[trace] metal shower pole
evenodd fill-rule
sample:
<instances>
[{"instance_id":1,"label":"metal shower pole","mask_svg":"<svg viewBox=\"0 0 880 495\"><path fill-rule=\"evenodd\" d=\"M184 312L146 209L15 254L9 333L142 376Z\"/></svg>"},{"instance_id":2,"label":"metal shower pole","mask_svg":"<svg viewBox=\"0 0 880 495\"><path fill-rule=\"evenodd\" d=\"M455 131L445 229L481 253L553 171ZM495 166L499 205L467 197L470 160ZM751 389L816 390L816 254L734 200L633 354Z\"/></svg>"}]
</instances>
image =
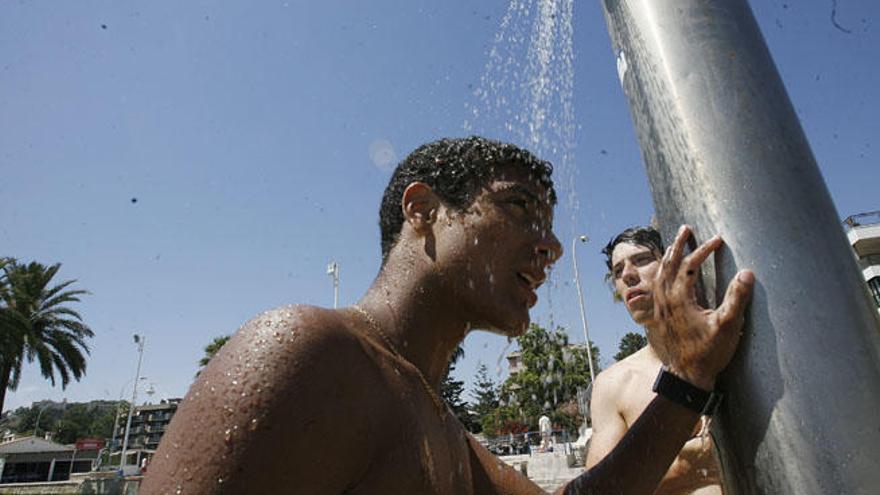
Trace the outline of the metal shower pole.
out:
<instances>
[{"instance_id":1,"label":"metal shower pole","mask_svg":"<svg viewBox=\"0 0 880 495\"><path fill-rule=\"evenodd\" d=\"M880 323L840 224L839 218L791 103L746 0L602 0L619 75L631 109L664 237L669 240L680 223L692 224L701 241L719 232L727 243L714 264L703 271L710 305L721 298L727 283L739 267L751 267L758 278L739 352L718 385L726 392L716 428L725 475L725 494L778 494L872 493L880 484L880 339Z\"/></svg>"}]
</instances>

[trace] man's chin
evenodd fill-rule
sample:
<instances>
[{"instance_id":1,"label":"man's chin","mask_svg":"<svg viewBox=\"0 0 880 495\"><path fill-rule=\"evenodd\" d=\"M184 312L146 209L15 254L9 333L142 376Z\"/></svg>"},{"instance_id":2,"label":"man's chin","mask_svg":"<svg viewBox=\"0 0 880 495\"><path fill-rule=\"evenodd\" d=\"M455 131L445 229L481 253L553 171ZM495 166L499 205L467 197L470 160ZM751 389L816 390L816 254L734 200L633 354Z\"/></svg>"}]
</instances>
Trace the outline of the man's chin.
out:
<instances>
[{"instance_id":1,"label":"man's chin","mask_svg":"<svg viewBox=\"0 0 880 495\"><path fill-rule=\"evenodd\" d=\"M522 336L528 330L530 322L530 318L526 312L525 319L521 318L504 322L498 325L493 325L486 328L486 331L510 338L514 338Z\"/></svg>"},{"instance_id":2,"label":"man's chin","mask_svg":"<svg viewBox=\"0 0 880 495\"><path fill-rule=\"evenodd\" d=\"M635 323L641 326L645 326L653 322L653 310L637 310L631 312L631 317Z\"/></svg>"}]
</instances>

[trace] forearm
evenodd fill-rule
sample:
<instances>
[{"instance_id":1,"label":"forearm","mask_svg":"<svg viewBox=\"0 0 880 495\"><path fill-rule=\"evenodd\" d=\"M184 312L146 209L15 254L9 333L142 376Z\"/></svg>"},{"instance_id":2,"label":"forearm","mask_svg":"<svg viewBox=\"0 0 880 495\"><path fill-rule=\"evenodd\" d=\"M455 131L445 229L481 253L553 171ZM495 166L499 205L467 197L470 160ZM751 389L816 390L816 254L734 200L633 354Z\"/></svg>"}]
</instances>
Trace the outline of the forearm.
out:
<instances>
[{"instance_id":1,"label":"forearm","mask_svg":"<svg viewBox=\"0 0 880 495\"><path fill-rule=\"evenodd\" d=\"M655 489L686 442L691 436L694 426L699 418L699 414L658 395L649 405L610 454L591 469L566 485L561 491L564 495L625 493L630 494L652 494Z\"/></svg>"}]
</instances>

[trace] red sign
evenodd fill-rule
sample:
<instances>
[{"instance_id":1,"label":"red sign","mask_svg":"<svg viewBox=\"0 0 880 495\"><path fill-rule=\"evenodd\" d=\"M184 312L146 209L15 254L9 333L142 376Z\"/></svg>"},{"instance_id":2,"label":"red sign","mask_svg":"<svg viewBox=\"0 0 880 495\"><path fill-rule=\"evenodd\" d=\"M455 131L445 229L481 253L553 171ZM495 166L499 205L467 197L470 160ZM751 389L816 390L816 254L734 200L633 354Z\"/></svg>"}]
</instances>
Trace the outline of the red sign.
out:
<instances>
[{"instance_id":1,"label":"red sign","mask_svg":"<svg viewBox=\"0 0 880 495\"><path fill-rule=\"evenodd\" d=\"M105 445L105 440L101 439L93 438L84 438L76 441L75 446L75 450L98 450L102 449Z\"/></svg>"}]
</instances>

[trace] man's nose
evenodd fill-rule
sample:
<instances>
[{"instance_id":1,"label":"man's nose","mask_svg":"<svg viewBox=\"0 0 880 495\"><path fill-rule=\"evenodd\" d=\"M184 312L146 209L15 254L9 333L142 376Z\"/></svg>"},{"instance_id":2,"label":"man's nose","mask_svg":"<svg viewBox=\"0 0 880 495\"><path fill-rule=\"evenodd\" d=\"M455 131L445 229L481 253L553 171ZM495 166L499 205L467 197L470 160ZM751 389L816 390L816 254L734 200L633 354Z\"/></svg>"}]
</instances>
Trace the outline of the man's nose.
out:
<instances>
[{"instance_id":1,"label":"man's nose","mask_svg":"<svg viewBox=\"0 0 880 495\"><path fill-rule=\"evenodd\" d=\"M558 239L552 231L549 230L545 232L535 249L537 254L543 259L544 259L547 266L554 264L562 255L563 249L561 244Z\"/></svg>"},{"instance_id":2,"label":"man's nose","mask_svg":"<svg viewBox=\"0 0 880 495\"><path fill-rule=\"evenodd\" d=\"M621 276L622 280L628 287L633 286L638 284L640 280L640 277L636 268L632 263L625 262Z\"/></svg>"}]
</instances>

